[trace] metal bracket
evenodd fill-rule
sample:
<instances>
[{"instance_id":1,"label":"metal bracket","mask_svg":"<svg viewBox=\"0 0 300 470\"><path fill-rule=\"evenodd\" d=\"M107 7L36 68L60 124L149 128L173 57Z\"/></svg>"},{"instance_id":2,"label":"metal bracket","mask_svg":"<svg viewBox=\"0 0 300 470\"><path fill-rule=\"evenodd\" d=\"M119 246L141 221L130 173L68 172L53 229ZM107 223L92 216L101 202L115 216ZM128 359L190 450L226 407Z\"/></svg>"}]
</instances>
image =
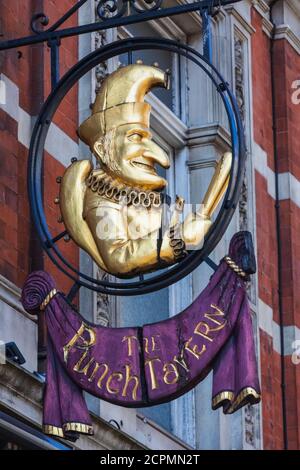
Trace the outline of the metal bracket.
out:
<instances>
[{"instance_id":1,"label":"metal bracket","mask_svg":"<svg viewBox=\"0 0 300 470\"><path fill-rule=\"evenodd\" d=\"M144 0L144 7L139 6L136 0L101 0L98 6L97 11L99 19L94 23L62 29L58 29L68 19L82 6L86 3L87 0L80 0L57 21L52 26L45 30L42 30L37 27L37 22L42 26L47 26L49 22L49 18L43 13L38 13L33 16L31 20L31 28L35 35L0 42L0 50L5 50L45 42L97 31L104 30L157 19L191 12L216 8L223 6L240 2L242 0L201 0L172 7L162 7L164 0Z\"/></svg>"}]
</instances>

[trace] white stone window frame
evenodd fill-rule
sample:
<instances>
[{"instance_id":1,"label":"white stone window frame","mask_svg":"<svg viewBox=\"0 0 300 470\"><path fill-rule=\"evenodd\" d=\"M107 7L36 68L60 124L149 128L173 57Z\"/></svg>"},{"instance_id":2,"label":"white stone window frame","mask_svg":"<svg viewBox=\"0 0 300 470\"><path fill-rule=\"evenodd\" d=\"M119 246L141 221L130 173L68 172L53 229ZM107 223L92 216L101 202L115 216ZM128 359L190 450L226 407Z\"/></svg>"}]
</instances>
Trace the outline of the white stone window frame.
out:
<instances>
[{"instance_id":1,"label":"white stone window frame","mask_svg":"<svg viewBox=\"0 0 300 470\"><path fill-rule=\"evenodd\" d=\"M248 154L246 164L246 176L248 184L247 199L247 207L248 229L252 232L255 253L257 258L257 244L256 205L255 172L253 153L254 141L253 104L253 99L252 92L253 88L252 75L252 60L251 37L255 30L251 24L251 1L247 0L238 5L227 9L230 17L230 23L232 42L232 67L233 75L232 80L233 90L236 90L235 67L235 37L242 41L244 64L244 88L245 120L244 118L246 146ZM243 450L263 449L262 416L262 410L261 403L250 409L251 416L249 416L249 408L242 408L243 436ZM251 276L251 284L249 290L249 298L255 338L259 375L261 378L261 362L259 332L258 305L258 275L256 274Z\"/></svg>"}]
</instances>

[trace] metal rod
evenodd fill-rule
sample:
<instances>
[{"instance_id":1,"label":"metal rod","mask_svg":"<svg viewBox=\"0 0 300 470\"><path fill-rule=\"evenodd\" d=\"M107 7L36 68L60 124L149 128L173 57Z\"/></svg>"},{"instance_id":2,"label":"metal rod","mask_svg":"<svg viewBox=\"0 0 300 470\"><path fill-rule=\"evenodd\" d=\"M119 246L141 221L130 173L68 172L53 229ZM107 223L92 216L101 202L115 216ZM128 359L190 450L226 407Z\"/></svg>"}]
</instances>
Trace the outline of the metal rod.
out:
<instances>
[{"instance_id":1,"label":"metal rod","mask_svg":"<svg viewBox=\"0 0 300 470\"><path fill-rule=\"evenodd\" d=\"M201 9L200 13L202 18L203 38L203 54L206 59L211 63L212 63L213 58L212 37L212 21L209 9L207 8L201 8Z\"/></svg>"},{"instance_id":2,"label":"metal rod","mask_svg":"<svg viewBox=\"0 0 300 470\"><path fill-rule=\"evenodd\" d=\"M55 243L61 239L66 235L68 234L67 230L66 230L62 232L53 238L52 239L52 240L46 242L46 246L49 248L51 248L52 244Z\"/></svg>"},{"instance_id":3,"label":"metal rod","mask_svg":"<svg viewBox=\"0 0 300 470\"><path fill-rule=\"evenodd\" d=\"M71 16L85 3L88 1L86 0L81 0L78 2L72 7L56 22L50 27L46 30L49 31L55 31L60 26Z\"/></svg>"},{"instance_id":4,"label":"metal rod","mask_svg":"<svg viewBox=\"0 0 300 470\"><path fill-rule=\"evenodd\" d=\"M207 257L204 260L208 266L209 266L215 271L217 270L218 266L211 258Z\"/></svg>"},{"instance_id":5,"label":"metal rod","mask_svg":"<svg viewBox=\"0 0 300 470\"><path fill-rule=\"evenodd\" d=\"M0 50L4 50L53 40L54 39L60 39L72 36L108 29L115 27L128 25L170 16L173 16L194 11L198 11L203 8L213 7L217 7L221 4L219 0L204 0L189 4L156 10L151 12L147 11L133 15L119 18L111 18L106 20L101 23L98 22L80 26L54 31L47 31L34 35L16 39L0 42ZM222 0L222 6L240 2L242 0Z\"/></svg>"},{"instance_id":6,"label":"metal rod","mask_svg":"<svg viewBox=\"0 0 300 470\"><path fill-rule=\"evenodd\" d=\"M182 56L178 55L178 64L177 62L178 68L178 88L179 106L179 116L181 120L183 118L182 113L182 94L183 96L182 89L182 62L181 57Z\"/></svg>"},{"instance_id":7,"label":"metal rod","mask_svg":"<svg viewBox=\"0 0 300 470\"><path fill-rule=\"evenodd\" d=\"M79 290L81 286L79 283L75 282L71 288L67 296L67 301L71 303L75 297Z\"/></svg>"},{"instance_id":8,"label":"metal rod","mask_svg":"<svg viewBox=\"0 0 300 470\"><path fill-rule=\"evenodd\" d=\"M132 51L128 51L128 65L131 65L133 62L133 56Z\"/></svg>"},{"instance_id":9,"label":"metal rod","mask_svg":"<svg viewBox=\"0 0 300 470\"><path fill-rule=\"evenodd\" d=\"M55 39L48 42L48 46L50 47L51 55L50 60L51 60L50 64L51 70L51 89L53 90L58 82L60 77L59 68L59 51L60 41L59 39Z\"/></svg>"}]
</instances>

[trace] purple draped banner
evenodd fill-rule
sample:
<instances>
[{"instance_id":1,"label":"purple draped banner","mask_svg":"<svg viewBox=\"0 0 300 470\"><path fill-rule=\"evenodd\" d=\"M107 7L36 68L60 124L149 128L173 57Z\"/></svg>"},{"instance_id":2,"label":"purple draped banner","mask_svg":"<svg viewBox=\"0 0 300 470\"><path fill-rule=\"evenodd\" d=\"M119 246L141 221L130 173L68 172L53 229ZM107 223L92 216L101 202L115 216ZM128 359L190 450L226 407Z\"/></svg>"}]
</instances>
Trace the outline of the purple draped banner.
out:
<instances>
[{"instance_id":1,"label":"purple draped banner","mask_svg":"<svg viewBox=\"0 0 300 470\"><path fill-rule=\"evenodd\" d=\"M213 369L212 408L223 407L224 413L231 413L248 403L254 404L260 401L260 393L250 310L245 289L245 280L223 259L204 290L188 308L170 319L141 327L123 328L105 328L88 322L69 304L63 294L56 291L54 282L50 275L42 271L32 272L26 281L22 293L22 304L29 313L36 313L45 307L48 334L46 387L45 388L43 425L46 433L72 439L79 433L92 434L92 425L82 392L83 390L109 402L128 407L150 406L169 401L185 393L202 380ZM244 239L239 232L231 241L229 252L230 259L240 266L241 259L240 249Z\"/></svg>"}]
</instances>

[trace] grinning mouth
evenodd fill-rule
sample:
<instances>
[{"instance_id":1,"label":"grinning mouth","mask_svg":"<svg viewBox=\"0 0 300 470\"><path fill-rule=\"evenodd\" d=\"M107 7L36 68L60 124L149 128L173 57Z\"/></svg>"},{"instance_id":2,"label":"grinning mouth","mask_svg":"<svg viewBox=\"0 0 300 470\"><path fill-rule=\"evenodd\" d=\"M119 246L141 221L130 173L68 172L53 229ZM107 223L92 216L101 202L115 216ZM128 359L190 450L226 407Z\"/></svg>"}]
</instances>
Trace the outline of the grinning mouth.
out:
<instances>
[{"instance_id":1,"label":"grinning mouth","mask_svg":"<svg viewBox=\"0 0 300 470\"><path fill-rule=\"evenodd\" d=\"M156 173L154 166L150 161L144 158L142 159L136 160L132 160L131 163L134 166L143 169L143 170L153 174L157 174Z\"/></svg>"}]
</instances>

